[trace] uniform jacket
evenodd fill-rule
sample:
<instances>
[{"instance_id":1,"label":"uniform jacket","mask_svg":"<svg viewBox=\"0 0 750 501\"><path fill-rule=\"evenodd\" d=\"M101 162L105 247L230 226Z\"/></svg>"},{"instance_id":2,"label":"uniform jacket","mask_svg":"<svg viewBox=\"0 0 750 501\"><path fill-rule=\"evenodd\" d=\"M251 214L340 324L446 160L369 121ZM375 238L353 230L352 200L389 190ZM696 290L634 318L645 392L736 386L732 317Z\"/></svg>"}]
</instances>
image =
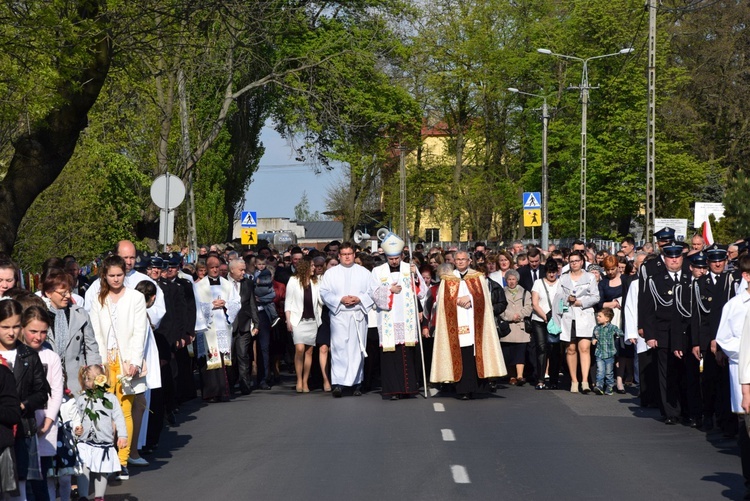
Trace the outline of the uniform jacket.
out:
<instances>
[{"instance_id":1,"label":"uniform jacket","mask_svg":"<svg viewBox=\"0 0 750 501\"><path fill-rule=\"evenodd\" d=\"M659 348L667 348L671 351L688 349L689 340L685 337L690 318L692 306L692 287L690 274L682 270L679 283L675 284L670 274L666 272L666 267L662 267L660 272L647 278L645 282L645 290L639 298L639 323L643 331L645 341L656 339Z\"/></svg>"},{"instance_id":2,"label":"uniform jacket","mask_svg":"<svg viewBox=\"0 0 750 501\"><path fill-rule=\"evenodd\" d=\"M716 337L724 305L734 296L734 283L732 275L726 271L717 276L717 283L714 284L709 273L699 278L694 284L694 307L691 322L691 346L699 346L702 351L710 350L710 344Z\"/></svg>"}]
</instances>

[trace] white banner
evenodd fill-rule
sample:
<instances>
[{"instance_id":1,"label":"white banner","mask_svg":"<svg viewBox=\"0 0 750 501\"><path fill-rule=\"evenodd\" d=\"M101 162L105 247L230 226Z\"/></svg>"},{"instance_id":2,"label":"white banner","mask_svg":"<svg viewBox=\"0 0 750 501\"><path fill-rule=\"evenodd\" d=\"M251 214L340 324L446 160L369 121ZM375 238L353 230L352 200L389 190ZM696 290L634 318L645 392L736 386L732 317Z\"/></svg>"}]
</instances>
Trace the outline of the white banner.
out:
<instances>
[{"instance_id":1,"label":"white banner","mask_svg":"<svg viewBox=\"0 0 750 501\"><path fill-rule=\"evenodd\" d=\"M675 230L675 240L681 242L687 239L688 219L677 219L655 218L654 223L656 232L665 227L669 227Z\"/></svg>"},{"instance_id":2,"label":"white banner","mask_svg":"<svg viewBox=\"0 0 750 501\"><path fill-rule=\"evenodd\" d=\"M708 219L709 214L713 214L717 221L723 217L724 213L724 207L722 203L718 203L696 202L695 205L693 227L697 228L701 227L702 223Z\"/></svg>"}]
</instances>

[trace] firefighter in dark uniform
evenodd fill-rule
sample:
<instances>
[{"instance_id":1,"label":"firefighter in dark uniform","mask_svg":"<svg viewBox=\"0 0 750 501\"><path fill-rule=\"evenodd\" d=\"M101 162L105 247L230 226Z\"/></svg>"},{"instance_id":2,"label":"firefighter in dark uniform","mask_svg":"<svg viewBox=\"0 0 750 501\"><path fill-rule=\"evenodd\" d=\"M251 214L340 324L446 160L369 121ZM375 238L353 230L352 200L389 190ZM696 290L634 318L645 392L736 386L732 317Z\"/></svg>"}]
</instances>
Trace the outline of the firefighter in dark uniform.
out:
<instances>
[{"instance_id":1,"label":"firefighter in dark uniform","mask_svg":"<svg viewBox=\"0 0 750 501\"><path fill-rule=\"evenodd\" d=\"M683 271L683 246L675 242L669 242L661 248L663 261L657 272L644 278L645 291L639 305L639 321L646 343L654 352L658 366L658 377L660 401L660 407L665 417L665 423L670 425L678 423L681 414L680 395L680 385L682 377L682 359L685 353L689 353L689 343L686 338L687 329L691 315L691 276Z\"/></svg>"}]
</instances>

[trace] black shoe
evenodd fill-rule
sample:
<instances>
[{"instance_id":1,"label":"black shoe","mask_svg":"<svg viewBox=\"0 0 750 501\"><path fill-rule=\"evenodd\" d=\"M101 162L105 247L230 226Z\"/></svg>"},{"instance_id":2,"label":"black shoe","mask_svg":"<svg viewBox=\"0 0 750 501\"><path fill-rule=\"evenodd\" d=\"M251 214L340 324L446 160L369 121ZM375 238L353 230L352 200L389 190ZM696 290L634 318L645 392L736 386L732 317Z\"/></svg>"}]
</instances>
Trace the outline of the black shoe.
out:
<instances>
[{"instance_id":1,"label":"black shoe","mask_svg":"<svg viewBox=\"0 0 750 501\"><path fill-rule=\"evenodd\" d=\"M176 418L173 412L167 412L165 417L167 422L171 426L176 426Z\"/></svg>"},{"instance_id":2,"label":"black shoe","mask_svg":"<svg viewBox=\"0 0 750 501\"><path fill-rule=\"evenodd\" d=\"M342 387L339 385L335 385L332 390L332 396L335 398L341 398L342 396Z\"/></svg>"},{"instance_id":3,"label":"black shoe","mask_svg":"<svg viewBox=\"0 0 750 501\"><path fill-rule=\"evenodd\" d=\"M595 385L592 389L593 393L594 393L597 395L603 395L604 393L604 391L599 387Z\"/></svg>"},{"instance_id":4,"label":"black shoe","mask_svg":"<svg viewBox=\"0 0 750 501\"><path fill-rule=\"evenodd\" d=\"M361 385L355 385L353 391L353 396L362 396L362 392Z\"/></svg>"},{"instance_id":5,"label":"black shoe","mask_svg":"<svg viewBox=\"0 0 750 501\"><path fill-rule=\"evenodd\" d=\"M269 384L264 381L260 384L259 388L262 390L271 390L271 386Z\"/></svg>"},{"instance_id":6,"label":"black shoe","mask_svg":"<svg viewBox=\"0 0 750 501\"><path fill-rule=\"evenodd\" d=\"M399 400L399 397L396 395L392 395L390 398L391 401Z\"/></svg>"},{"instance_id":7,"label":"black shoe","mask_svg":"<svg viewBox=\"0 0 750 501\"><path fill-rule=\"evenodd\" d=\"M615 392L618 394L626 394L626 390L624 389L615 389Z\"/></svg>"},{"instance_id":8,"label":"black shoe","mask_svg":"<svg viewBox=\"0 0 750 501\"><path fill-rule=\"evenodd\" d=\"M686 425L690 427L691 428L702 428L703 424L703 422L702 418L689 418L687 421Z\"/></svg>"},{"instance_id":9,"label":"black shoe","mask_svg":"<svg viewBox=\"0 0 750 501\"><path fill-rule=\"evenodd\" d=\"M667 425L675 425L678 423L678 419L674 417L667 417L664 422Z\"/></svg>"},{"instance_id":10,"label":"black shoe","mask_svg":"<svg viewBox=\"0 0 750 501\"><path fill-rule=\"evenodd\" d=\"M121 466L121 471L117 474L116 475L116 479L119 480L128 480L130 477L129 472L127 467Z\"/></svg>"},{"instance_id":11,"label":"black shoe","mask_svg":"<svg viewBox=\"0 0 750 501\"><path fill-rule=\"evenodd\" d=\"M459 397L460 400L469 400L470 398L468 394L460 394Z\"/></svg>"},{"instance_id":12,"label":"black shoe","mask_svg":"<svg viewBox=\"0 0 750 501\"><path fill-rule=\"evenodd\" d=\"M708 432L711 431L714 427L714 422L712 417L705 417L703 421L702 431Z\"/></svg>"}]
</instances>

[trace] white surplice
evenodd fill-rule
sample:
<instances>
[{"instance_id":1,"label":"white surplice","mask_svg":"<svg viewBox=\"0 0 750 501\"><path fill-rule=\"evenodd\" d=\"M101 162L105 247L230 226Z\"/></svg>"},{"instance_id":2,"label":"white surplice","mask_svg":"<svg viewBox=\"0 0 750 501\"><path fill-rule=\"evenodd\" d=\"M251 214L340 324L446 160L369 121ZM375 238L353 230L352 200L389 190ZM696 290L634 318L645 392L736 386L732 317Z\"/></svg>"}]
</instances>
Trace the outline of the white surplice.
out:
<instances>
[{"instance_id":1,"label":"white surplice","mask_svg":"<svg viewBox=\"0 0 750 501\"><path fill-rule=\"evenodd\" d=\"M368 314L374 303L368 293L371 276L370 272L362 266L354 264L349 267L339 264L325 272L321 281L320 292L321 298L329 308L331 325L331 382L335 385L353 386L361 383L363 378L364 357L366 357L366 346ZM341 303L341 298L348 295L357 296L361 301L357 304L348 308Z\"/></svg>"}]
</instances>

